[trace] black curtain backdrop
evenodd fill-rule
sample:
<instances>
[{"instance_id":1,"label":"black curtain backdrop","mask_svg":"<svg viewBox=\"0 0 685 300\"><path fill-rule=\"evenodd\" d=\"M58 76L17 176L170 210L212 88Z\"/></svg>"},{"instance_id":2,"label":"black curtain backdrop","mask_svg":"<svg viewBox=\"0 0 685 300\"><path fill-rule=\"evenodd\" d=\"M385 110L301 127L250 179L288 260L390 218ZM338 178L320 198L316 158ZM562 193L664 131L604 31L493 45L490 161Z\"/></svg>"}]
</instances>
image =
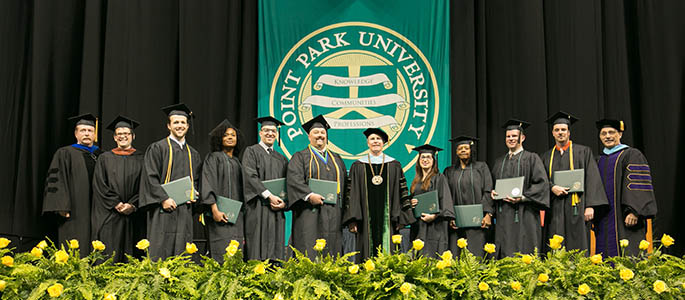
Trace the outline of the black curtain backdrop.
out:
<instances>
[{"instance_id":1,"label":"black curtain backdrop","mask_svg":"<svg viewBox=\"0 0 685 300\"><path fill-rule=\"evenodd\" d=\"M141 121L134 146L140 150L168 134L160 107L185 101L196 114L188 140L204 157L209 151L207 132L225 117L241 128L247 144L257 142L256 126L252 121L257 115L257 1L196 1L186 0L90 1L82 0L42 1L10 0L0 2L0 105L3 109L0 137L4 145L0 159L0 185L4 195L0 199L0 235L11 236L21 250L29 250L36 240L53 233L52 223L40 216L45 175L55 149L74 142L73 131L65 118L84 112L94 112L106 123L121 113ZM680 169L685 168L685 158L679 150L685 145L684 90L685 76L685 2L677 0L662 1L526 0L494 0L486 1L451 1L451 60L452 134L474 134L480 137L477 155L490 164L506 151L501 123L512 116L534 123L526 133L525 149L540 153L554 145L549 127L543 122L548 115L562 109L582 118L572 129L572 140L599 151L600 145L594 121L603 117L622 118L628 126L622 141L643 151L651 164L659 211L655 224L655 238L669 232L679 242L671 253L682 254L685 233L676 220L684 206L679 200ZM110 132L100 131L100 146L107 150L115 146Z\"/></svg>"}]
</instances>

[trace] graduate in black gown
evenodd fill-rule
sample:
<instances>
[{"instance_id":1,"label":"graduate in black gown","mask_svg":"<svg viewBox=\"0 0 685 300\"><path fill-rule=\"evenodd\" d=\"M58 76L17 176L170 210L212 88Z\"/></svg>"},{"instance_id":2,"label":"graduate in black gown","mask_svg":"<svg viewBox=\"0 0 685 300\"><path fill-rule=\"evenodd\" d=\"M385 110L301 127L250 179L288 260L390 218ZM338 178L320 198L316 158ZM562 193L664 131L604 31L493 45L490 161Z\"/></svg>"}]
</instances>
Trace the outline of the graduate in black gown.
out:
<instances>
[{"instance_id":1,"label":"graduate in black gown","mask_svg":"<svg viewBox=\"0 0 685 300\"><path fill-rule=\"evenodd\" d=\"M192 223L192 203L196 202L199 195L197 189L199 182L202 161L198 152L188 144L185 137L189 127L191 112L183 103L162 108L168 118L167 128L170 132L169 136L151 144L146 150L140 186L140 208L145 207L147 214L147 235L150 243L149 252L151 259L158 259L180 254L185 250L185 244L192 241L193 228ZM191 177L193 184L193 192L189 195L191 200L177 206L174 200L170 198L162 188L161 185L187 176Z\"/></svg>"},{"instance_id":2,"label":"graduate in black gown","mask_svg":"<svg viewBox=\"0 0 685 300\"><path fill-rule=\"evenodd\" d=\"M493 207L492 198L489 196L492 189L492 176L486 163L474 160L474 148L477 138L468 136L460 136L451 140L456 144L457 163L445 169L444 173L448 180L449 185L452 197L453 205L466 205L481 204L483 207L483 216L480 227L470 228L457 228L453 221L450 224L450 230L449 249L458 257L461 250L457 245L457 239L464 238L468 241L467 249L476 256L482 257L484 253L483 247L486 242L489 229L492 225Z\"/></svg>"},{"instance_id":3,"label":"graduate in black gown","mask_svg":"<svg viewBox=\"0 0 685 300\"><path fill-rule=\"evenodd\" d=\"M244 244L244 208L239 213L234 225L229 223L227 215L218 209L216 196L219 196L243 202L243 189L241 164L238 158L241 140L238 129L225 119L209 133L211 153L204 159L201 183L201 203L205 205L209 217L205 218L210 256L222 264L226 248L233 239L240 243L240 249Z\"/></svg>"},{"instance_id":4,"label":"graduate in black gown","mask_svg":"<svg viewBox=\"0 0 685 300\"><path fill-rule=\"evenodd\" d=\"M342 200L344 195L346 179L346 167L340 156L327 149L327 130L331 127L322 115L318 116L302 125L308 135L310 143L305 149L295 153L288 164L287 179L288 205L293 214L292 235L292 246L302 252L306 252L309 258L314 259L318 253L312 249L318 239L326 239L326 247L322 254L335 256L342 253ZM308 184L310 178L337 182L337 205L323 203L323 196L312 192Z\"/></svg>"},{"instance_id":5,"label":"graduate in black gown","mask_svg":"<svg viewBox=\"0 0 685 300\"><path fill-rule=\"evenodd\" d=\"M423 213L419 219L414 218L413 212L408 216L412 219L410 232L410 236L412 240L420 239L424 242L423 255L435 258L442 254L444 251L449 250L449 222L454 219L454 211L451 195L447 178L439 171L436 154L443 149L429 145L423 145L412 149L419 153L415 170L416 174L411 186L411 192L412 196L418 195L435 190L437 191L440 212L435 214L427 214ZM419 202L415 197L410 200L411 207L415 207Z\"/></svg>"},{"instance_id":6,"label":"graduate in black gown","mask_svg":"<svg viewBox=\"0 0 685 300\"><path fill-rule=\"evenodd\" d=\"M608 256L618 256L621 252L618 242L623 239L627 239L629 243L625 250L626 255L639 255L639 242L644 239L650 242L650 252L652 244L652 236L651 221L657 213L657 207L653 188L650 165L640 150L621 143L622 134L625 129L623 121L607 119L603 119L595 123L600 131L599 137L604 147L598 159L598 166L609 204L609 209L601 214L597 215L594 222L596 237L596 252Z\"/></svg>"},{"instance_id":7,"label":"graduate in black gown","mask_svg":"<svg viewBox=\"0 0 685 300\"><path fill-rule=\"evenodd\" d=\"M264 260L286 259L288 251L285 246L285 219L284 210L286 206L285 199L273 194L263 186L262 181L286 178L288 162L287 158L273 148L278 135L278 127L285 124L271 116L256 119L262 125L259 132L260 142L246 148L242 157L244 194L245 198L245 221L247 225L245 231L246 247L245 251L247 259Z\"/></svg>"},{"instance_id":8,"label":"graduate in black gown","mask_svg":"<svg viewBox=\"0 0 685 300\"><path fill-rule=\"evenodd\" d=\"M508 153L497 159L492 169L494 180L524 176L524 182L522 196L506 195L505 199L495 201L495 241L499 258L511 256L518 252L528 254L533 253L536 248L541 252L542 234L540 215L540 210L549 208L549 184L547 175L540 157L535 153L524 150L522 144L525 140L524 129L528 127L529 123L523 121L511 119L504 124L506 131L505 143L508 149ZM490 194L494 198L497 194L494 189Z\"/></svg>"},{"instance_id":9,"label":"graduate in black gown","mask_svg":"<svg viewBox=\"0 0 685 300\"><path fill-rule=\"evenodd\" d=\"M569 188L560 186L550 182L550 208L546 211L543 231L544 235L542 241L547 241L555 235L559 235L564 237L563 243L567 250L588 250L587 255L590 249L590 237L591 223L597 210L607 205L607 201L596 164L591 149L583 145L572 142L570 138L571 131L570 126L578 119L565 112L559 112L548 119L548 123L552 124L552 134L555 140L555 146L544 153L541 157L549 179L552 180L555 171L583 169L585 174L584 183L584 193L568 193ZM545 244L542 248L548 251L550 247Z\"/></svg>"},{"instance_id":10,"label":"graduate in black gown","mask_svg":"<svg viewBox=\"0 0 685 300\"><path fill-rule=\"evenodd\" d=\"M143 153L135 149L132 144L135 139L134 129L140 124L134 120L120 115L106 127L114 133L113 137L118 147L100 155L95 167L93 182L92 227L92 240L98 240L107 245L103 253L107 255L113 255L113 262L123 262L126 254L133 254L134 236L136 211L138 206L140 176L143 163Z\"/></svg>"},{"instance_id":11,"label":"graduate in black gown","mask_svg":"<svg viewBox=\"0 0 685 300\"><path fill-rule=\"evenodd\" d=\"M355 257L356 261L360 262L375 254L380 245L386 252L395 250L391 240L392 235L399 234L400 224L406 224L410 210L402 210L402 203L407 208L410 204L406 180L404 176L401 164L393 158L383 153L383 147L388 141L388 135L379 128L371 128L364 131L369 149L369 153L353 163L350 169L348 203L343 219L343 224L347 225L350 232L355 233L356 237L356 251L360 252Z\"/></svg>"},{"instance_id":12,"label":"graduate in black gown","mask_svg":"<svg viewBox=\"0 0 685 300\"><path fill-rule=\"evenodd\" d=\"M77 239L81 247L81 257L85 256L90 252L91 244L91 213L92 179L97 157L101 152L97 145L95 145L97 133L97 118L91 114L85 114L68 119L76 124L74 133L77 143L59 148L54 155L47 175L42 210L42 214L53 213L57 216L58 240L63 241Z\"/></svg>"}]
</instances>

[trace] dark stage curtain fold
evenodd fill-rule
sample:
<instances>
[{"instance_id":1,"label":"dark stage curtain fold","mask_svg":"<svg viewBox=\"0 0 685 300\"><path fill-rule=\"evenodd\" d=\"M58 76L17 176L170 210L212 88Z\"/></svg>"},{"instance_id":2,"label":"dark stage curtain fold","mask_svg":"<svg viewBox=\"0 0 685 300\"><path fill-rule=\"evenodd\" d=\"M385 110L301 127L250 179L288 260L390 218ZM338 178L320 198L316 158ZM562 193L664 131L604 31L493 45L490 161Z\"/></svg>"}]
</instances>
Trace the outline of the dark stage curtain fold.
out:
<instances>
[{"instance_id":1,"label":"dark stage curtain fold","mask_svg":"<svg viewBox=\"0 0 685 300\"><path fill-rule=\"evenodd\" d=\"M22 250L31 249L34 240L52 232L51 223L40 216L45 176L50 159L57 148L74 142L73 134L66 118L84 111L95 112L107 123L120 113L141 121L135 145L140 150L166 135L165 117L158 107L185 101L194 111L193 130L188 139L204 156L209 151L207 132L225 117L241 128L247 144L256 142L257 85L257 1L203 1L175 0L88 1L82 0L46 1L0 1L0 102L3 112L1 138L5 145L1 153L0 234L24 238L18 244ZM506 151L501 123L511 116L535 123L527 132L526 149L541 153L554 144L545 117L561 108L583 119L572 128L572 139L599 152L600 146L594 120L604 117L622 118L628 126L622 141L643 151L651 164L659 210L655 223L657 239L664 231L683 241L685 235L675 219L684 206L678 198L679 170L685 168L685 159L679 150L685 142L684 94L685 74L685 2L674 0L665 1L575 0L545 1L524 0L450 1L452 126L453 135L464 133L482 137L477 152L479 160L492 161ZM100 146L109 150L115 145L109 132L100 132ZM682 253L682 244L676 244L675 253Z\"/></svg>"}]
</instances>

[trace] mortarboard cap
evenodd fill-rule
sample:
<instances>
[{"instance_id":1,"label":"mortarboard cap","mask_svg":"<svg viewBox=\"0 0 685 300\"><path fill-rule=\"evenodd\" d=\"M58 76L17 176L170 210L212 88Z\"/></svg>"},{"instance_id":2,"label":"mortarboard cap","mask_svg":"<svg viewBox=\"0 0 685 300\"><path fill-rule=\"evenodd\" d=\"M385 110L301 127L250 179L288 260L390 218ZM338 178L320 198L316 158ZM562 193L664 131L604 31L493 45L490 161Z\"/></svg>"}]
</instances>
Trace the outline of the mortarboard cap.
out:
<instances>
[{"instance_id":1,"label":"mortarboard cap","mask_svg":"<svg viewBox=\"0 0 685 300\"><path fill-rule=\"evenodd\" d=\"M310 129L319 128L323 128L327 131L330 127L330 126L323 115L319 115L305 123L301 125L304 130L308 133L312 130Z\"/></svg>"},{"instance_id":2,"label":"mortarboard cap","mask_svg":"<svg viewBox=\"0 0 685 300\"><path fill-rule=\"evenodd\" d=\"M420 153L430 153L434 155L438 152L444 150L442 149L429 144L424 144L424 145L413 148L413 151L416 151Z\"/></svg>"},{"instance_id":3,"label":"mortarboard cap","mask_svg":"<svg viewBox=\"0 0 685 300\"><path fill-rule=\"evenodd\" d=\"M614 128L622 133L625 129L625 125L623 121L621 120L606 119L602 119L598 121L597 120L596 125L597 129L600 130L606 127L610 127Z\"/></svg>"},{"instance_id":4,"label":"mortarboard cap","mask_svg":"<svg viewBox=\"0 0 685 300\"><path fill-rule=\"evenodd\" d=\"M187 118L193 117L194 119L194 116L191 110L183 103L178 103L180 104L176 104L168 106L162 108L162 111L169 117L175 115L185 116Z\"/></svg>"},{"instance_id":5,"label":"mortarboard cap","mask_svg":"<svg viewBox=\"0 0 685 300\"><path fill-rule=\"evenodd\" d=\"M516 119L509 119L509 120L505 122L501 127L507 130L518 130L522 131L531 125L529 122L524 121Z\"/></svg>"},{"instance_id":6,"label":"mortarboard cap","mask_svg":"<svg viewBox=\"0 0 685 300\"><path fill-rule=\"evenodd\" d=\"M136 121L125 116L119 115L106 127L109 130L114 131L118 128L128 128L132 130L139 126L141 124L140 123Z\"/></svg>"},{"instance_id":7,"label":"mortarboard cap","mask_svg":"<svg viewBox=\"0 0 685 300\"><path fill-rule=\"evenodd\" d=\"M275 118L270 116L265 116L267 117L261 117L254 120L259 123L263 126L276 126L276 127L280 126L285 125L284 123L279 120Z\"/></svg>"},{"instance_id":8,"label":"mortarboard cap","mask_svg":"<svg viewBox=\"0 0 685 300\"><path fill-rule=\"evenodd\" d=\"M449 140L457 145L466 144L473 145L476 141L480 140L478 138L470 136L464 135L462 135L455 138Z\"/></svg>"},{"instance_id":9,"label":"mortarboard cap","mask_svg":"<svg viewBox=\"0 0 685 300\"><path fill-rule=\"evenodd\" d=\"M231 128L236 129L236 134L237 132L237 127L236 127L226 119L224 119L224 120L211 130L209 134L210 136L214 136L215 134L221 136L225 132L227 128Z\"/></svg>"},{"instance_id":10,"label":"mortarboard cap","mask_svg":"<svg viewBox=\"0 0 685 300\"><path fill-rule=\"evenodd\" d=\"M547 119L546 122L552 125L561 124L565 124L569 126L570 126L580 119L568 113L563 111L559 111Z\"/></svg>"},{"instance_id":11,"label":"mortarboard cap","mask_svg":"<svg viewBox=\"0 0 685 300\"><path fill-rule=\"evenodd\" d=\"M389 138L387 134L382 130L378 128L368 128L362 133L368 138L371 134L375 134L379 136L380 136L383 141L383 143L387 143Z\"/></svg>"}]
</instances>

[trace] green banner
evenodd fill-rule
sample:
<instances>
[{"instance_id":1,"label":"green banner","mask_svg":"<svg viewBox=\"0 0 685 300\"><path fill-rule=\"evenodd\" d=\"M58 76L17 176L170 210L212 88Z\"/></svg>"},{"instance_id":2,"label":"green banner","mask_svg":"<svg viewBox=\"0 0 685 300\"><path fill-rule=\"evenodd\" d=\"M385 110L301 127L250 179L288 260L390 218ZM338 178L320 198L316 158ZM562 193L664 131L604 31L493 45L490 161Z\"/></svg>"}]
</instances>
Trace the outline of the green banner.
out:
<instances>
[{"instance_id":1,"label":"green banner","mask_svg":"<svg viewBox=\"0 0 685 300\"><path fill-rule=\"evenodd\" d=\"M385 1L360 0L356 1L297 1L261 0L259 4L259 116L272 115L287 124L281 128L281 152L289 158L296 152L305 148L309 141L301 125L321 113L333 127L329 132L329 149L341 155L349 168L352 162L369 153L363 132L366 128L379 127L389 134L390 140L384 152L401 162L409 180L413 177L417 154L411 148L428 143L449 150L450 125L449 46L449 4L446 0L424 1L407 0ZM450 155L446 152L438 157L441 170L450 163Z\"/></svg>"}]
</instances>

